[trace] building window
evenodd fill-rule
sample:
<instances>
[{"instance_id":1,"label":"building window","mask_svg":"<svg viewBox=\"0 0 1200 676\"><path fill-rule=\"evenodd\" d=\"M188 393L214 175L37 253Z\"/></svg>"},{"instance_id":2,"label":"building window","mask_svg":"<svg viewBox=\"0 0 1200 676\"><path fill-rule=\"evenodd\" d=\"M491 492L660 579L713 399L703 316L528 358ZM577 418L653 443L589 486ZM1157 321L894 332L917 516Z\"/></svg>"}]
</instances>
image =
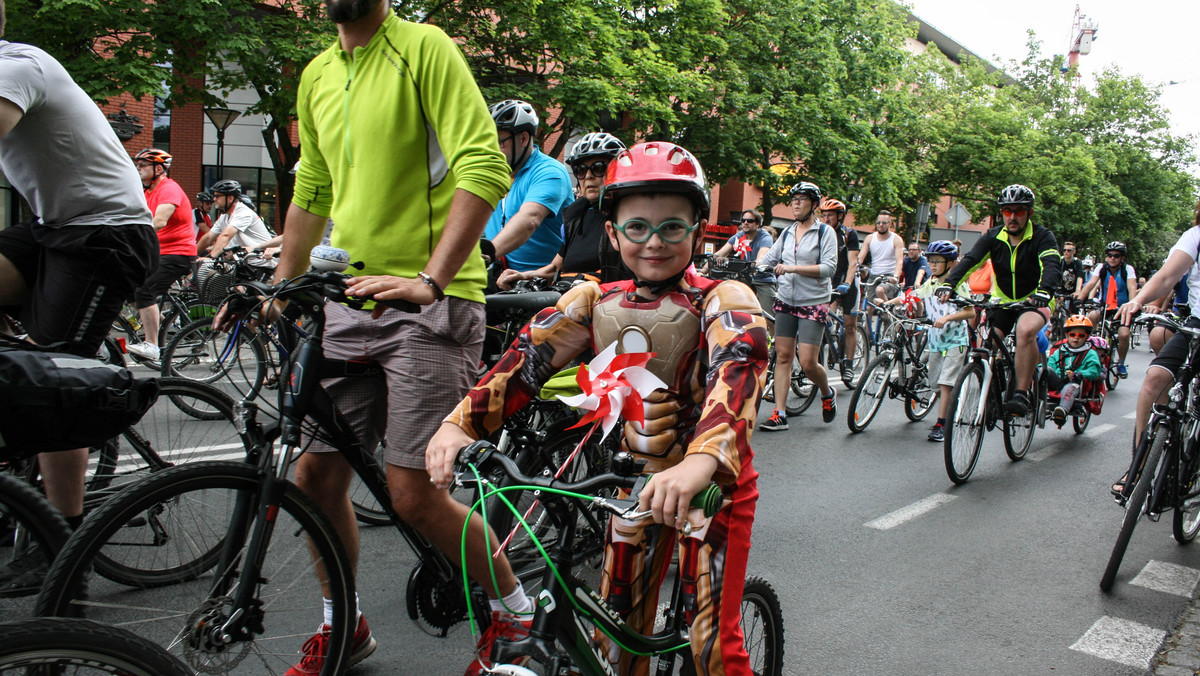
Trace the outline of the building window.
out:
<instances>
[{"instance_id":1,"label":"building window","mask_svg":"<svg viewBox=\"0 0 1200 676\"><path fill-rule=\"evenodd\" d=\"M171 112L167 105L165 97L160 96L156 96L154 100L153 141L154 147L170 153L170 140Z\"/></svg>"}]
</instances>

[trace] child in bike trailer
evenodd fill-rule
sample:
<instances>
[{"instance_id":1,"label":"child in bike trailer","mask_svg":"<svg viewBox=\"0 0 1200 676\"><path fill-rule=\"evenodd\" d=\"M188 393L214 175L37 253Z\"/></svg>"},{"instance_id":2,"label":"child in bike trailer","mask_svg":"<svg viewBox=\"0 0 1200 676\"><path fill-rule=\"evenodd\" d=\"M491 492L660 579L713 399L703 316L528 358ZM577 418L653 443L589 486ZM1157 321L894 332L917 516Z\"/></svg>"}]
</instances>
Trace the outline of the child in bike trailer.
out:
<instances>
[{"instance_id":1,"label":"child in bike trailer","mask_svg":"<svg viewBox=\"0 0 1200 676\"><path fill-rule=\"evenodd\" d=\"M928 441L944 442L945 419L950 401L951 390L965 361L965 354L969 346L967 322L975 317L974 307L960 308L952 303L940 301L935 293L959 256L959 248L947 239L931 242L926 251L926 256L931 268L931 277L918 288L889 302L903 301L910 316L926 316L934 323L927 330L928 378L940 388L939 412L937 420L928 433ZM962 282L956 290L957 295L965 297L970 295L969 282Z\"/></svg>"},{"instance_id":2,"label":"child in bike trailer","mask_svg":"<svg viewBox=\"0 0 1200 676\"><path fill-rule=\"evenodd\" d=\"M635 279L601 285L593 282L573 287L556 305L537 314L498 363L445 420L429 447L430 458L441 457L443 466L430 469L434 481L448 481L455 453L466 444L488 435L533 397L554 373L589 348L599 354L614 344L618 354L652 353L646 368L667 385L643 398L644 422L624 421L622 447L646 462L645 471L654 475L640 495L641 508L653 510L653 523L611 520L605 550L601 593L634 630L652 633L658 606L658 594L693 495L715 480L732 504L679 544L685 615L697 669L702 674L750 674L739 623L741 599L758 490L749 442L768 365L768 334L755 293L741 282L708 280L688 267L703 238L710 204L700 164L688 151L669 143L651 141L621 152L608 168L601 203L607 234ZM647 674L650 658L626 653L606 637L596 636L619 674ZM480 654L477 660L490 666L490 655Z\"/></svg>"},{"instance_id":3,"label":"child in bike trailer","mask_svg":"<svg viewBox=\"0 0 1200 676\"><path fill-rule=\"evenodd\" d=\"M1104 394L1103 374L1105 369L1100 354L1091 340L1092 321L1083 315L1076 315L1068 318L1064 323L1067 338L1055 344L1051 351L1045 372L1045 376L1051 398L1057 393L1059 404L1052 412L1053 421L1061 428L1076 405L1076 397L1090 397Z\"/></svg>"}]
</instances>

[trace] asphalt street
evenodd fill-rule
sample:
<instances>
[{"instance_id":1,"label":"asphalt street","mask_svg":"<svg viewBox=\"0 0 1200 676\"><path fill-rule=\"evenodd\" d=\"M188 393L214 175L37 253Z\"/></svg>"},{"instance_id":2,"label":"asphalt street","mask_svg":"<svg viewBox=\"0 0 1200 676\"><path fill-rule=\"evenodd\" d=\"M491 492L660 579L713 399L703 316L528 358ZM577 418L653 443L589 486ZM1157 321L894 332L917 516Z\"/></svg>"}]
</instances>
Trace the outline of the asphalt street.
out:
<instances>
[{"instance_id":1,"label":"asphalt street","mask_svg":"<svg viewBox=\"0 0 1200 676\"><path fill-rule=\"evenodd\" d=\"M1139 523L1111 595L1097 588L1123 513L1107 491L1128 463L1134 401L1150 354L1144 345L1130 354L1130 378L1109 394L1104 411L1082 436L1050 426L1037 431L1028 458L1014 464L1005 456L1000 430L987 433L978 466L968 484L956 488L945 475L941 445L926 441L925 435L936 414L918 424L906 421L899 400L888 400L865 433L851 435L844 420L851 393L839 392L839 415L832 424L822 424L818 408L792 420L790 431L754 434L755 465L762 476L749 573L769 578L781 597L785 620L785 674L1146 674L1156 651L1190 605L1200 571L1195 545L1178 546L1171 537L1169 521ZM361 605L380 647L351 674L458 674L472 660L474 641L466 625L458 625L444 638L428 635L406 616L405 587L415 559L391 527L363 527L358 587Z\"/></svg>"}]
</instances>

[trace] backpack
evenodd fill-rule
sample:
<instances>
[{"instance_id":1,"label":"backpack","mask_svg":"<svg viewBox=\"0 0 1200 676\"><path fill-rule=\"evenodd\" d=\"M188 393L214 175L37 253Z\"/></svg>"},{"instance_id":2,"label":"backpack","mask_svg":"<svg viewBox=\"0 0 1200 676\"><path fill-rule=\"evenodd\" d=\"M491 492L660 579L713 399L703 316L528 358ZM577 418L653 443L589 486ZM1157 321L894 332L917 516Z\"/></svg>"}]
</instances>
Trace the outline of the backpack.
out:
<instances>
[{"instance_id":1,"label":"backpack","mask_svg":"<svg viewBox=\"0 0 1200 676\"><path fill-rule=\"evenodd\" d=\"M1100 272L1100 281L1098 287L1098 291L1101 302L1107 302L1107 287L1110 274L1107 264L1102 264L1102 268ZM1128 271L1125 263L1121 264L1117 278L1117 287L1115 296L1119 305L1119 296L1123 288L1127 293L1127 277Z\"/></svg>"},{"instance_id":2,"label":"backpack","mask_svg":"<svg viewBox=\"0 0 1200 676\"><path fill-rule=\"evenodd\" d=\"M135 377L128 369L30 344L8 339L0 342L0 461L14 460L42 452L67 450L95 445L116 436L141 419L157 398L158 384L156 380Z\"/></svg>"}]
</instances>

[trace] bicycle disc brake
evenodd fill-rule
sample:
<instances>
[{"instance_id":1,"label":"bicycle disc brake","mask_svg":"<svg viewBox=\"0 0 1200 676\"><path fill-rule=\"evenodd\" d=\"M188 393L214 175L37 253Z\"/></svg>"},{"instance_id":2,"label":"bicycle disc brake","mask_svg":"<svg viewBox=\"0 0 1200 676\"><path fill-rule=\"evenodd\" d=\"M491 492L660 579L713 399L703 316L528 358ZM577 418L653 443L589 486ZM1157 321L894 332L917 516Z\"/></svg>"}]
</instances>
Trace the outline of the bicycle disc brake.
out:
<instances>
[{"instance_id":1,"label":"bicycle disc brake","mask_svg":"<svg viewBox=\"0 0 1200 676\"><path fill-rule=\"evenodd\" d=\"M411 573L407 587L406 598L409 616L421 629L434 636L445 637L450 627L467 619L467 609L461 582L456 579L441 579L436 572L420 563Z\"/></svg>"},{"instance_id":2,"label":"bicycle disc brake","mask_svg":"<svg viewBox=\"0 0 1200 676\"><path fill-rule=\"evenodd\" d=\"M240 663L249 653L250 643L246 641L240 641L240 646L220 640L216 634L228 619L228 615L223 609L233 601L227 597L210 598L188 616L182 643L184 660L193 669L200 673L219 674L228 673Z\"/></svg>"}]
</instances>

